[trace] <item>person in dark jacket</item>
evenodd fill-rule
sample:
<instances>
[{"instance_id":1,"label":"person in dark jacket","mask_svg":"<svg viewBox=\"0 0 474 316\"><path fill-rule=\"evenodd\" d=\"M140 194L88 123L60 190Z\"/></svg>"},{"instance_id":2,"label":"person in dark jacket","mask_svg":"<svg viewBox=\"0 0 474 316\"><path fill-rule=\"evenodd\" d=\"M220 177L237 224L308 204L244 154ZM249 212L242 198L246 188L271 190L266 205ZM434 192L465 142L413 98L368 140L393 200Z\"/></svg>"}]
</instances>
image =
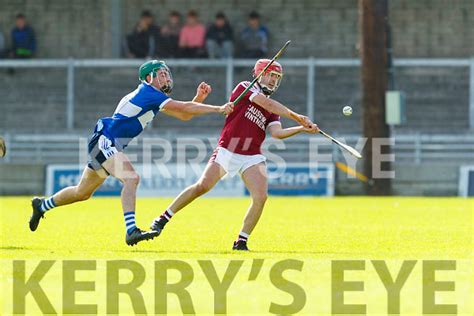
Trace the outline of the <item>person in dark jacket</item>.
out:
<instances>
[{"instance_id":1,"label":"person in dark jacket","mask_svg":"<svg viewBox=\"0 0 474 316\"><path fill-rule=\"evenodd\" d=\"M209 26L207 30L206 37L206 44L209 58L231 58L233 55L233 30L224 13L220 12L216 14L214 23Z\"/></svg>"},{"instance_id":2,"label":"person in dark jacket","mask_svg":"<svg viewBox=\"0 0 474 316\"><path fill-rule=\"evenodd\" d=\"M36 51L36 42L35 33L32 27L27 24L26 18L24 14L21 13L16 16L15 22L15 26L11 32L12 47L11 52L11 58L33 58Z\"/></svg>"},{"instance_id":3,"label":"person in dark jacket","mask_svg":"<svg viewBox=\"0 0 474 316\"><path fill-rule=\"evenodd\" d=\"M160 31L158 26L154 25L153 16L151 12L147 10L142 12L140 19L134 29L131 33L127 35L126 39L125 52L126 56L130 58L149 58L153 57L157 55L157 46L159 42L159 35Z\"/></svg>"},{"instance_id":4,"label":"person in dark jacket","mask_svg":"<svg viewBox=\"0 0 474 316\"><path fill-rule=\"evenodd\" d=\"M161 58L175 58L179 57L179 38L182 26L181 23L181 17L180 13L176 11L171 11L168 17L168 22L163 25L161 29L161 40L158 55Z\"/></svg>"},{"instance_id":5,"label":"person in dark jacket","mask_svg":"<svg viewBox=\"0 0 474 316\"><path fill-rule=\"evenodd\" d=\"M258 12L253 11L249 15L248 22L248 26L241 31L240 37L240 41L239 45L241 49L241 57L246 58L260 58L265 57L268 51L268 41L269 33L267 28L261 24L260 20L260 16Z\"/></svg>"}]
</instances>

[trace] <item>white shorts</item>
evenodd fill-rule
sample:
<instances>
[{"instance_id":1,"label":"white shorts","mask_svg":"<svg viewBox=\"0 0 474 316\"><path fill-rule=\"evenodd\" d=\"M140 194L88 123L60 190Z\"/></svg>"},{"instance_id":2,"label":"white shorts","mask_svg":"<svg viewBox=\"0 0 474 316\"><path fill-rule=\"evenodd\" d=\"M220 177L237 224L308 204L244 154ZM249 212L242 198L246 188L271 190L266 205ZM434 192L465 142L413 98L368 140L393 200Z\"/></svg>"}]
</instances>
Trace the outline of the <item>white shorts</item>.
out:
<instances>
[{"instance_id":1,"label":"white shorts","mask_svg":"<svg viewBox=\"0 0 474 316\"><path fill-rule=\"evenodd\" d=\"M266 157L260 154L254 155L243 155L231 152L225 148L221 147L217 147L213 155L210 160L217 163L226 171L229 176L233 177L238 173L241 175L244 171L250 167L260 163L266 161Z\"/></svg>"}]
</instances>

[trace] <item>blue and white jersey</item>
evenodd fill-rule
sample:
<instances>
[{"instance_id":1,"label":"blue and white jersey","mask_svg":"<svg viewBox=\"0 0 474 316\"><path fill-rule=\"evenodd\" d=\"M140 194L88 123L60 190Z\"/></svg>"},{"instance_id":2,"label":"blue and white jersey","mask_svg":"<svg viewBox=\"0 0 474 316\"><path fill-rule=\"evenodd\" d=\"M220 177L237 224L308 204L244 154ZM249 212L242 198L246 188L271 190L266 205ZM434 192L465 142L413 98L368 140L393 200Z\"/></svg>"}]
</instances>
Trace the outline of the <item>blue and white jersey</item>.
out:
<instances>
[{"instance_id":1,"label":"blue and white jersey","mask_svg":"<svg viewBox=\"0 0 474 316\"><path fill-rule=\"evenodd\" d=\"M119 103L112 117L101 118L96 124L95 132L100 132L113 141L115 146L120 150L126 147L130 141L141 133L146 126L162 108L165 104L172 100L168 96L159 90L152 86L142 83L132 92L123 97Z\"/></svg>"}]
</instances>

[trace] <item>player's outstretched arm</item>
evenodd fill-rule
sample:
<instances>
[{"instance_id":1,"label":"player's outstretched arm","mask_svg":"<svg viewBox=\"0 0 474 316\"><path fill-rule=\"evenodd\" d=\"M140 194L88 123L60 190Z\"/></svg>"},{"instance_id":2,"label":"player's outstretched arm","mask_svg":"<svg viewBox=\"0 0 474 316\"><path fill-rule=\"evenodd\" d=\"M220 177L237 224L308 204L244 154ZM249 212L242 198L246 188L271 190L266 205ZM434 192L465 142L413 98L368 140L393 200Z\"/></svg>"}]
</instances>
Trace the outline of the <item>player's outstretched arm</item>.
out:
<instances>
[{"instance_id":1,"label":"player's outstretched arm","mask_svg":"<svg viewBox=\"0 0 474 316\"><path fill-rule=\"evenodd\" d=\"M191 101L185 102L181 101L171 100L163 106L162 110L167 111L178 112L187 114L196 115L214 113L219 113L227 115L233 111L233 103L229 102L221 106L217 106L200 103Z\"/></svg>"},{"instance_id":2,"label":"player's outstretched arm","mask_svg":"<svg viewBox=\"0 0 474 316\"><path fill-rule=\"evenodd\" d=\"M187 121L191 120L194 116L195 115L185 113L168 110L163 109L162 112L167 115L171 116L183 121Z\"/></svg>"},{"instance_id":3,"label":"player's outstretched arm","mask_svg":"<svg viewBox=\"0 0 474 316\"><path fill-rule=\"evenodd\" d=\"M309 134L314 134L319 132L319 129L315 123L311 128L307 128L302 126L297 126L283 129L281 124L274 124L268 127L268 128L272 137L275 138L280 139L284 139L293 136L302 132L311 133Z\"/></svg>"},{"instance_id":4,"label":"player's outstretched arm","mask_svg":"<svg viewBox=\"0 0 474 316\"><path fill-rule=\"evenodd\" d=\"M212 91L212 90L211 86L204 82L201 82L197 88L195 97L194 97L192 101L195 102L199 103L203 103L207 97ZM169 109L169 108L163 107L162 112L170 116L172 116L179 119L183 121L187 121L193 118L194 114L187 113L179 111L174 111Z\"/></svg>"},{"instance_id":5,"label":"player's outstretched arm","mask_svg":"<svg viewBox=\"0 0 474 316\"><path fill-rule=\"evenodd\" d=\"M278 115L284 117L291 119L303 126L310 129L312 125L314 125L308 117L294 112L279 102L266 97L262 94L257 94L251 101L255 103L262 107L268 111Z\"/></svg>"}]
</instances>

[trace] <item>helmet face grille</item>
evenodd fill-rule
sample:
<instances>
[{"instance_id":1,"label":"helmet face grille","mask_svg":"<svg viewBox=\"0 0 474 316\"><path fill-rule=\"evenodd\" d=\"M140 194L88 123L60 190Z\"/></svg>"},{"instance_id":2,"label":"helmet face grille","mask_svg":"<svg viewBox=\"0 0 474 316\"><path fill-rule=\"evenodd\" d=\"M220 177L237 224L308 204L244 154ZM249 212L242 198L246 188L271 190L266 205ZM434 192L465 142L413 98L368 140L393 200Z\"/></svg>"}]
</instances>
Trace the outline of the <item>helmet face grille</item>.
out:
<instances>
[{"instance_id":1,"label":"helmet face grille","mask_svg":"<svg viewBox=\"0 0 474 316\"><path fill-rule=\"evenodd\" d=\"M278 88L281 82L283 75L283 71L282 66L278 62L274 61L267 69L265 73L261 76L258 82L264 94L268 96L275 92ZM270 59L261 59L256 62L254 67L253 72L254 77L258 76L271 61ZM273 88L269 87L269 86L262 82L263 77L269 74L274 74L279 76L279 79L275 83Z\"/></svg>"},{"instance_id":2,"label":"helmet face grille","mask_svg":"<svg viewBox=\"0 0 474 316\"><path fill-rule=\"evenodd\" d=\"M168 94L172 93L173 85L173 79L172 74L169 68L164 61L153 60L145 63L140 66L139 71L139 80L144 83L149 84L146 79L149 74L153 78L157 78L159 70L165 70L168 74L170 79L170 83L162 84L160 89L163 93Z\"/></svg>"}]
</instances>

